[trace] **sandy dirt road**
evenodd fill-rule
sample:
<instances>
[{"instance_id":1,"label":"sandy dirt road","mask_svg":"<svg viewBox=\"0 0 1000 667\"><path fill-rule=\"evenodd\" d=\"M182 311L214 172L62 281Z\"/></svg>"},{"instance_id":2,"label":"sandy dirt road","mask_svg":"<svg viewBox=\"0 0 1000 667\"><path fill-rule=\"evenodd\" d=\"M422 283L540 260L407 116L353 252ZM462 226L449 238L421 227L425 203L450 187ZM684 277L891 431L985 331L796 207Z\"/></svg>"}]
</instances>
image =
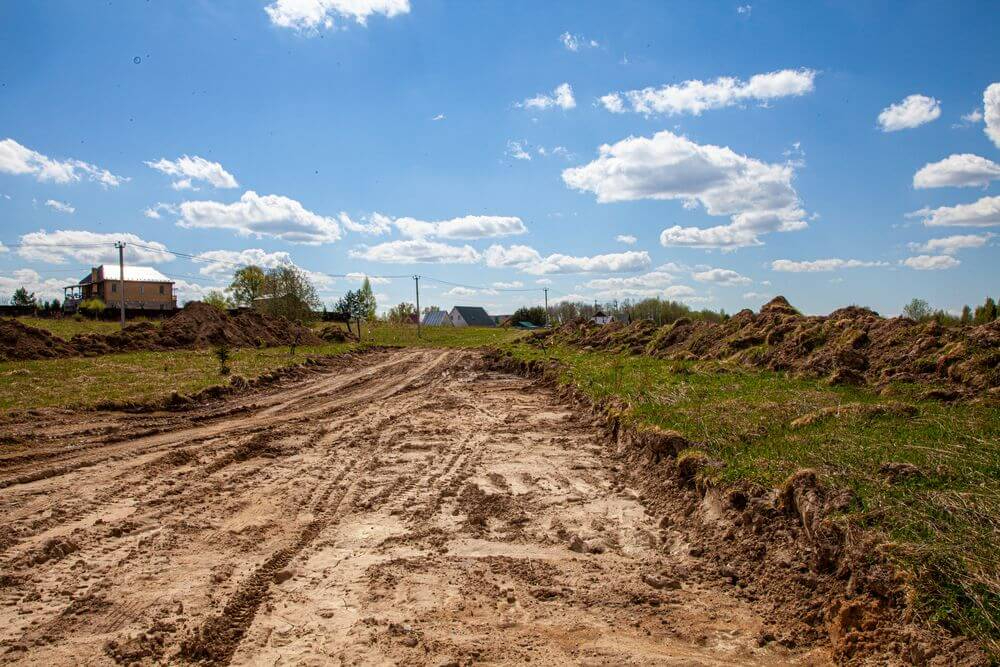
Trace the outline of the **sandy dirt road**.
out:
<instances>
[{"instance_id":1,"label":"sandy dirt road","mask_svg":"<svg viewBox=\"0 0 1000 667\"><path fill-rule=\"evenodd\" d=\"M706 575L684 546L684 536L662 528L618 478L617 464L588 418L571 413L550 391L521 378L485 370L474 352L409 350L372 353L303 379L180 413L52 415L4 426L12 446L0 458L0 662L43 664L171 664L200 661L221 664L598 664L687 665L826 664L826 653L757 642L765 617Z\"/></svg>"}]
</instances>

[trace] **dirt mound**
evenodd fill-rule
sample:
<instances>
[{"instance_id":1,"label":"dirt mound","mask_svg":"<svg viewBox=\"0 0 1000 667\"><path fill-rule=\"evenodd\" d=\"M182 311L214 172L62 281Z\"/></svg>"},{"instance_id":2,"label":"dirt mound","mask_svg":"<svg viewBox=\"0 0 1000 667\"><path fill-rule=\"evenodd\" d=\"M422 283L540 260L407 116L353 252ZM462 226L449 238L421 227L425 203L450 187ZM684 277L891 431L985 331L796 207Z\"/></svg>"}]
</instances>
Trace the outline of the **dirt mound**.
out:
<instances>
[{"instance_id":1,"label":"dirt mound","mask_svg":"<svg viewBox=\"0 0 1000 667\"><path fill-rule=\"evenodd\" d=\"M973 327L943 327L935 322L921 323L902 317L886 319L870 309L854 306L839 309L827 316L803 316L782 297L775 297L757 313L745 309L722 323L681 319L660 328L648 321L598 326L583 320L572 321L550 332L540 332L532 338L536 343L565 344L586 349L597 349L679 360L724 360L767 370L788 371L804 376L826 378L831 384L861 384L882 385L894 381L954 384L975 391L995 391L1000 385L1000 321Z\"/></svg>"},{"instance_id":2,"label":"dirt mound","mask_svg":"<svg viewBox=\"0 0 1000 667\"><path fill-rule=\"evenodd\" d=\"M25 325L15 319L3 317L0 321L0 361L6 361L40 359L68 356L72 354L72 350L65 341L44 330Z\"/></svg>"},{"instance_id":3,"label":"dirt mound","mask_svg":"<svg viewBox=\"0 0 1000 667\"><path fill-rule=\"evenodd\" d=\"M123 330L109 334L78 334L67 342L42 330L31 327L12 319L0 319L0 340L3 344L0 354L0 360L38 359L77 356L93 356L121 352L200 348L223 344L233 347L262 347L288 345L319 345L324 341L309 329L280 317L269 316L255 311L242 312L234 316L202 302L193 302L159 326L146 322L130 325Z\"/></svg>"},{"instance_id":4,"label":"dirt mound","mask_svg":"<svg viewBox=\"0 0 1000 667\"><path fill-rule=\"evenodd\" d=\"M357 337L353 334L347 331L335 324L322 327L317 333L320 338L327 342L334 343L339 343L343 342L356 341Z\"/></svg>"}]
</instances>

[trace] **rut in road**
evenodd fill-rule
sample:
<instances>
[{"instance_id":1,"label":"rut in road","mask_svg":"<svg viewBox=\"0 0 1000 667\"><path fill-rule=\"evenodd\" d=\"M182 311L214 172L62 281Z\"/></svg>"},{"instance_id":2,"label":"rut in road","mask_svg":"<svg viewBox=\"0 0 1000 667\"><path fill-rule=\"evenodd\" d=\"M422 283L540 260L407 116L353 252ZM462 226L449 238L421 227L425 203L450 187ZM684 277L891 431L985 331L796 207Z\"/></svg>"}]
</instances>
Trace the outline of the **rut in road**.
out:
<instances>
[{"instance_id":1,"label":"rut in road","mask_svg":"<svg viewBox=\"0 0 1000 667\"><path fill-rule=\"evenodd\" d=\"M31 424L10 424L12 434L35 432L34 445L0 457L0 661L7 663L96 664L202 661L217 664L469 664L826 664L824 650L757 644L766 619L749 603L718 584L685 549L684 537L661 528L620 480L615 460L589 419L572 413L549 390L517 377L486 370L475 351L404 350L369 353L303 379L183 412L140 415L95 412L86 424L78 414L50 414Z\"/></svg>"}]
</instances>

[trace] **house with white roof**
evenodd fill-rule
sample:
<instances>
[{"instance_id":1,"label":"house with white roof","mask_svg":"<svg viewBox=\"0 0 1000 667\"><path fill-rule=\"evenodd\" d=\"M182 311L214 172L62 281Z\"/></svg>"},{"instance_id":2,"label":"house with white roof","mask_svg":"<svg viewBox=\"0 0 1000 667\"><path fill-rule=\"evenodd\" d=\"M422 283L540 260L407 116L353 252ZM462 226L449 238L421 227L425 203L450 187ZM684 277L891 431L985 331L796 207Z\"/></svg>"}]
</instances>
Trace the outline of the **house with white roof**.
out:
<instances>
[{"instance_id":1,"label":"house with white roof","mask_svg":"<svg viewBox=\"0 0 1000 667\"><path fill-rule=\"evenodd\" d=\"M120 307L124 296L125 308L132 310L146 310L163 311L176 309L176 296L174 292L174 282L152 267L126 266L124 270L124 285L122 285L120 270L118 265L103 265L91 269L90 273L76 284L64 287L63 309L69 312L74 312L82 301L97 298L103 301L107 307Z\"/></svg>"}]
</instances>

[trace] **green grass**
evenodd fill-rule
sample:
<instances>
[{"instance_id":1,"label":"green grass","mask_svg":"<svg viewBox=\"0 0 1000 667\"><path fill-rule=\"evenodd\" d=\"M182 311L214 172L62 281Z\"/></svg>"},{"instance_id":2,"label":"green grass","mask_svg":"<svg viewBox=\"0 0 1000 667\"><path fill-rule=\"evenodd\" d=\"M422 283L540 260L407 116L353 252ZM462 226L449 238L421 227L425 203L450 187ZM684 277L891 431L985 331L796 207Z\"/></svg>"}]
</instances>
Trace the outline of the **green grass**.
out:
<instances>
[{"instance_id":1,"label":"green grass","mask_svg":"<svg viewBox=\"0 0 1000 667\"><path fill-rule=\"evenodd\" d=\"M105 401L149 401L168 396L171 391L189 393L229 380L219 375L219 364L211 350L179 350L166 352L136 352L101 356L0 363L0 410L37 408L50 406L69 407L92 406ZM289 347L234 350L230 365L232 372L250 378L280 367L302 362L307 356L339 354L351 348L347 343L297 347L295 356L289 355Z\"/></svg>"},{"instance_id":2,"label":"green grass","mask_svg":"<svg viewBox=\"0 0 1000 667\"><path fill-rule=\"evenodd\" d=\"M46 330L56 336L68 340L77 334L88 333L109 334L120 330L120 324L116 321L107 321L84 318L78 321L72 317L55 318L19 317L18 321L26 325ZM142 318L127 321L127 324L134 324L144 321L149 321L157 325L160 320L149 320Z\"/></svg>"},{"instance_id":3,"label":"green grass","mask_svg":"<svg viewBox=\"0 0 1000 667\"><path fill-rule=\"evenodd\" d=\"M362 343L391 346L421 347L470 348L506 344L514 341L526 334L524 330L499 327L490 328L470 327L421 327L418 339L416 325L389 325L376 323L375 325L364 325L362 332Z\"/></svg>"},{"instance_id":4,"label":"green grass","mask_svg":"<svg viewBox=\"0 0 1000 667\"><path fill-rule=\"evenodd\" d=\"M830 485L853 490L859 501L847 518L881 530L890 546L891 558L911 575L923 617L980 638L995 655L1000 653L1000 402L950 404L917 400L918 387L894 386L892 399L917 406L916 416L845 414L800 428L790 428L790 421L824 408L852 403L873 404L891 400L861 388L828 386L820 382L706 362L678 362L559 348L543 349L516 343L505 346L521 359L556 358L565 364L563 379L595 398L617 397L627 402L626 421L678 430L727 465L718 475L720 483L743 480L774 487L799 468L816 468ZM878 470L887 461L917 465L920 477L891 485Z\"/></svg>"}]
</instances>

